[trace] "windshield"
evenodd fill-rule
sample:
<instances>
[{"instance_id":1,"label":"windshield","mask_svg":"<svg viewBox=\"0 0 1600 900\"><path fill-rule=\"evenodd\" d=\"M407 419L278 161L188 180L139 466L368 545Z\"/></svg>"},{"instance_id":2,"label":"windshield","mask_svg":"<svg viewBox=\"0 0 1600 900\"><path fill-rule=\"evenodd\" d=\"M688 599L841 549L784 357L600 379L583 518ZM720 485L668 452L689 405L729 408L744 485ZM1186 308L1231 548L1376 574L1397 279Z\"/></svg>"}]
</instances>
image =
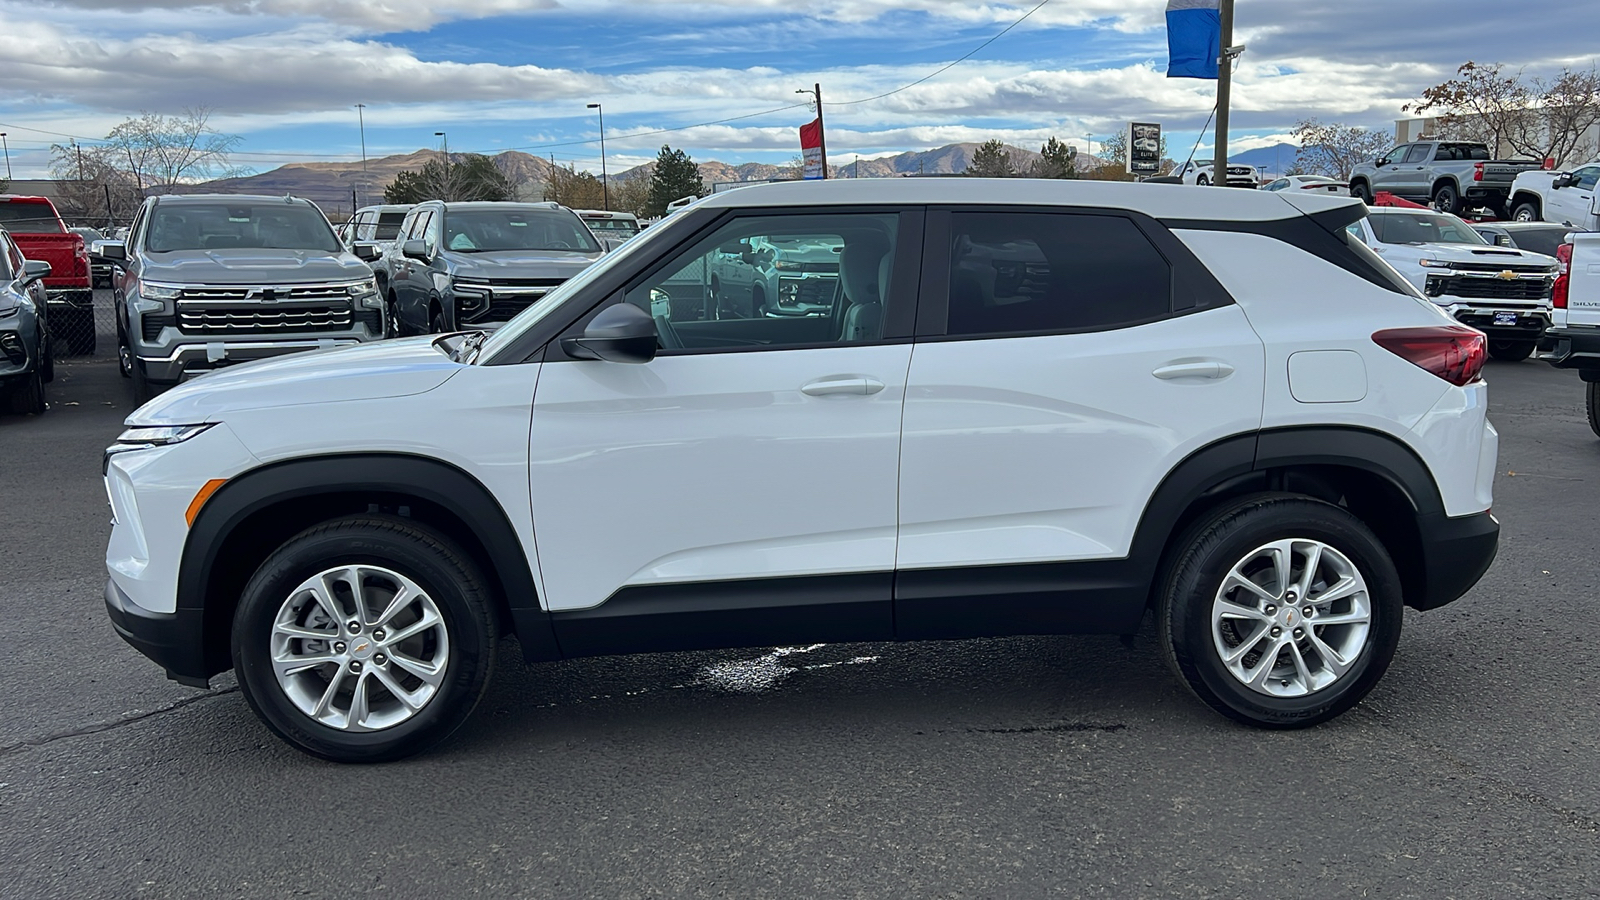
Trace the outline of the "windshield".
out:
<instances>
[{"instance_id":1,"label":"windshield","mask_svg":"<svg viewBox=\"0 0 1600 900\"><path fill-rule=\"evenodd\" d=\"M93 228L85 227L73 227L71 231L83 237L85 241L91 243L97 241L104 240L103 235Z\"/></svg>"},{"instance_id":2,"label":"windshield","mask_svg":"<svg viewBox=\"0 0 1600 900\"><path fill-rule=\"evenodd\" d=\"M639 236L622 244L620 248L606 255L548 293L538 302L526 308L494 332L484 344L476 357L477 363L492 360L496 354L553 311L559 308L585 286L614 267L627 261L633 254L650 252L655 243L660 242L663 234L670 235L678 233L679 229L658 224L641 232Z\"/></svg>"},{"instance_id":3,"label":"windshield","mask_svg":"<svg viewBox=\"0 0 1600 900\"><path fill-rule=\"evenodd\" d=\"M451 209L446 212L444 243L446 249L463 252L518 251L565 251L598 252L602 250L575 214L556 210L510 209Z\"/></svg>"},{"instance_id":4,"label":"windshield","mask_svg":"<svg viewBox=\"0 0 1600 900\"><path fill-rule=\"evenodd\" d=\"M606 219L584 219L585 223L594 231L608 233L633 235L638 233L640 229L635 221L627 219L614 218Z\"/></svg>"},{"instance_id":5,"label":"windshield","mask_svg":"<svg viewBox=\"0 0 1600 900\"><path fill-rule=\"evenodd\" d=\"M340 245L331 228L318 210L304 202L217 202L211 203L157 203L151 216L145 247L151 252L165 252L233 248L313 250L329 253L338 252Z\"/></svg>"},{"instance_id":6,"label":"windshield","mask_svg":"<svg viewBox=\"0 0 1600 900\"><path fill-rule=\"evenodd\" d=\"M0 202L0 226L12 232L28 234L49 233L65 233L51 206L44 202L23 202Z\"/></svg>"},{"instance_id":7,"label":"windshield","mask_svg":"<svg viewBox=\"0 0 1600 900\"><path fill-rule=\"evenodd\" d=\"M1453 216L1419 211L1415 213L1398 213L1374 215L1369 217L1369 222L1379 242L1392 244L1438 243L1484 245L1488 243L1485 239L1461 220Z\"/></svg>"}]
</instances>

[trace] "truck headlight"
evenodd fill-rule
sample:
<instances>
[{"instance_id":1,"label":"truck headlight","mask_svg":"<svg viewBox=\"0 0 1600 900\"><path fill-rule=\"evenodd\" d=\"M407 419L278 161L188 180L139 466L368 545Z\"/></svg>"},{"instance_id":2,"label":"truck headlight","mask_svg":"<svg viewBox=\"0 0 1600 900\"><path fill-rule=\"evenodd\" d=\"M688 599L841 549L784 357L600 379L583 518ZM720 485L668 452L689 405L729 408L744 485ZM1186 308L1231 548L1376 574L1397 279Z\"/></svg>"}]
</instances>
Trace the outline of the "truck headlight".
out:
<instances>
[{"instance_id":1,"label":"truck headlight","mask_svg":"<svg viewBox=\"0 0 1600 900\"><path fill-rule=\"evenodd\" d=\"M1420 266L1428 268L1451 268L1452 262L1430 259L1421 259L1417 262Z\"/></svg>"},{"instance_id":2,"label":"truck headlight","mask_svg":"<svg viewBox=\"0 0 1600 900\"><path fill-rule=\"evenodd\" d=\"M137 287L139 295L143 298L154 300L170 300L177 299L181 294L183 289L182 285L145 281L140 280Z\"/></svg>"}]
</instances>

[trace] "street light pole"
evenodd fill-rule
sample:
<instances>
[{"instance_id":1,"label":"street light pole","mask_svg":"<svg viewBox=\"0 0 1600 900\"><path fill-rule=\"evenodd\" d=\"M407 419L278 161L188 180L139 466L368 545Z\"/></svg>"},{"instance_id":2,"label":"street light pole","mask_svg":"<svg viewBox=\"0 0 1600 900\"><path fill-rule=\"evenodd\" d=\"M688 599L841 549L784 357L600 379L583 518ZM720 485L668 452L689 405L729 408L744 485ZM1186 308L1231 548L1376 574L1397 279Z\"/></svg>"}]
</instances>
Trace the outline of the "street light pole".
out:
<instances>
[{"instance_id":1,"label":"street light pole","mask_svg":"<svg viewBox=\"0 0 1600 900\"><path fill-rule=\"evenodd\" d=\"M609 211L609 188L606 164L606 155L604 137L603 112L602 103L589 103L586 108L597 110L599 121L603 195L604 210Z\"/></svg>"},{"instance_id":2,"label":"street light pole","mask_svg":"<svg viewBox=\"0 0 1600 900\"><path fill-rule=\"evenodd\" d=\"M364 175L367 170L367 157L364 136L364 103L359 103L355 105L358 111L358 123L360 131L360 136L362 163L362 168Z\"/></svg>"},{"instance_id":3,"label":"street light pole","mask_svg":"<svg viewBox=\"0 0 1600 900\"><path fill-rule=\"evenodd\" d=\"M1213 164L1213 185L1228 186L1228 139L1232 60L1237 51L1232 46L1232 38L1234 15L1234 0L1220 0L1220 51L1217 92L1216 137Z\"/></svg>"},{"instance_id":4,"label":"street light pole","mask_svg":"<svg viewBox=\"0 0 1600 900\"><path fill-rule=\"evenodd\" d=\"M447 132L441 131L433 134L442 138L443 152L443 164L441 193L454 194L453 184L450 178L450 156L448 150ZM439 198L445 200L454 200L453 196Z\"/></svg>"},{"instance_id":5,"label":"street light pole","mask_svg":"<svg viewBox=\"0 0 1600 900\"><path fill-rule=\"evenodd\" d=\"M8 144L4 141L8 133L0 132L0 147L3 147L7 173L7 181L11 180L12 176Z\"/></svg>"}]
</instances>

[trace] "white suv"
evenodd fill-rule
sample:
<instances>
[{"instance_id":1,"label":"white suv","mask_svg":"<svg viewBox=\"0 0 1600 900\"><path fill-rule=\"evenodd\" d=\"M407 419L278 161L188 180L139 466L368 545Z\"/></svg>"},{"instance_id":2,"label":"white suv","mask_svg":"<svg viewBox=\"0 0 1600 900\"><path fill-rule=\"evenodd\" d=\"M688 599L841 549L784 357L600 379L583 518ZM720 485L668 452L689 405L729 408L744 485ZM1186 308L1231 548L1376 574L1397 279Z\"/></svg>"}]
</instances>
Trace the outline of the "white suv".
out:
<instances>
[{"instance_id":1,"label":"white suv","mask_svg":"<svg viewBox=\"0 0 1600 900\"><path fill-rule=\"evenodd\" d=\"M887 179L752 187L707 198L647 231L496 331L401 340L233 367L180 386L135 412L104 466L114 515L106 604L120 634L185 684L234 668L247 701L276 733L307 752L339 761L383 761L424 750L460 726L484 692L499 637L513 632L528 659L819 642L915 640L1040 633L1132 633L1152 609L1170 663L1201 699L1229 717L1268 728L1315 725L1357 704L1386 669L1400 634L1403 605L1429 609L1458 599L1492 562L1499 528L1489 511L1498 437L1485 418L1484 336L1451 320L1345 230L1366 211L1353 199L1073 181ZM828 306L808 316L706 316L707 259L731 244L794 236L835 247L839 274Z\"/></svg>"}]
</instances>

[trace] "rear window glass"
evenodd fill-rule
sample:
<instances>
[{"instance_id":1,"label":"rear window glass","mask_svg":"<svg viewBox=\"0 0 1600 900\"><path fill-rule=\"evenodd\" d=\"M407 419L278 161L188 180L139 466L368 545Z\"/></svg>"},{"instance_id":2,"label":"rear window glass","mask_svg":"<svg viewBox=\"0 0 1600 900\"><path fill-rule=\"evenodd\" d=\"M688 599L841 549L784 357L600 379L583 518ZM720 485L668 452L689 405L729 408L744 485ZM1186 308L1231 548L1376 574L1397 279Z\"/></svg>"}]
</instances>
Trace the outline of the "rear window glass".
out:
<instances>
[{"instance_id":1,"label":"rear window glass","mask_svg":"<svg viewBox=\"0 0 1600 900\"><path fill-rule=\"evenodd\" d=\"M60 234L66 233L51 204L42 202L10 201L0 203L0 227L15 233L45 233Z\"/></svg>"},{"instance_id":2,"label":"rear window glass","mask_svg":"<svg viewBox=\"0 0 1600 900\"><path fill-rule=\"evenodd\" d=\"M1574 230L1563 226L1509 230L1513 245L1519 249L1551 256L1555 255L1560 245L1565 242L1566 236Z\"/></svg>"},{"instance_id":3,"label":"rear window glass","mask_svg":"<svg viewBox=\"0 0 1600 900\"><path fill-rule=\"evenodd\" d=\"M387 212L380 214L374 233L374 239L382 241L394 240L400 233L400 229L406 214L402 212Z\"/></svg>"},{"instance_id":4,"label":"rear window glass","mask_svg":"<svg viewBox=\"0 0 1600 900\"><path fill-rule=\"evenodd\" d=\"M1369 222L1379 242L1393 244L1430 243L1452 243L1482 245L1488 243L1484 238L1460 219L1448 215L1419 211L1415 213L1390 213L1369 216Z\"/></svg>"},{"instance_id":5,"label":"rear window glass","mask_svg":"<svg viewBox=\"0 0 1600 900\"><path fill-rule=\"evenodd\" d=\"M1155 319L1171 313L1171 266L1131 220L1116 216L1044 213L954 213L951 218L952 235L948 335L1010 334L1124 327Z\"/></svg>"}]
</instances>

